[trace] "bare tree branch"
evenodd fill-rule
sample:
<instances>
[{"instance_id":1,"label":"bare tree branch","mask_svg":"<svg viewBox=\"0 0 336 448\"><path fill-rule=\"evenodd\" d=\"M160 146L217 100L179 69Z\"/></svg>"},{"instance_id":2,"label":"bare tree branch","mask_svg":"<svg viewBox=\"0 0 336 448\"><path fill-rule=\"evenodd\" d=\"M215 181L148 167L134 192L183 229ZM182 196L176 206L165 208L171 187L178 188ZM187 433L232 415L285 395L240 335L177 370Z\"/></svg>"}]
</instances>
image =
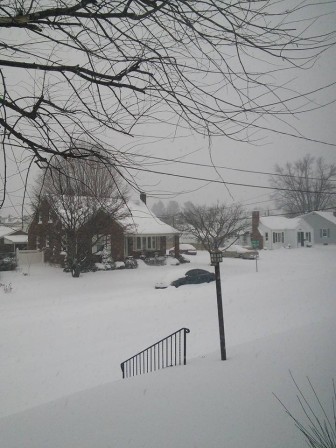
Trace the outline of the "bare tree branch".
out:
<instances>
[{"instance_id":1,"label":"bare tree branch","mask_svg":"<svg viewBox=\"0 0 336 448\"><path fill-rule=\"evenodd\" d=\"M184 208L182 215L182 219L184 223L184 231L194 236L203 246L209 252L223 246L228 239L235 237L245 229L248 223L245 213L241 206L236 204L229 206L217 204L213 206L197 206L188 202L188 206Z\"/></svg>"},{"instance_id":2,"label":"bare tree branch","mask_svg":"<svg viewBox=\"0 0 336 448\"><path fill-rule=\"evenodd\" d=\"M309 155L292 163L288 163L282 167L275 165L275 171L279 176L271 176L270 180L271 184L275 189L273 196L277 206L293 216L303 214L311 211L327 209L336 206L336 164L326 164L321 157L316 159Z\"/></svg>"},{"instance_id":3,"label":"bare tree branch","mask_svg":"<svg viewBox=\"0 0 336 448\"><path fill-rule=\"evenodd\" d=\"M119 134L134 136L138 126L164 122L173 128L184 127L207 136L223 135L235 140L252 141L251 133L265 130L303 138L293 125L292 116L316 109L317 88L304 91L288 85L291 71L306 70L313 66L321 55L336 44L336 30L325 28L322 33L316 24L333 8L333 2L322 3L306 0L294 2L210 0L199 2L185 0L74 0L67 2L60 0L7 0L0 3L0 73L0 123L2 135L2 149L4 156L6 147L22 146L43 164L50 155L60 155L65 158L76 158L75 154L67 151L69 141L84 138L95 144L100 138L116 157L115 149L110 143ZM319 87L331 91L332 85ZM328 103L336 99L330 96Z\"/></svg>"}]
</instances>

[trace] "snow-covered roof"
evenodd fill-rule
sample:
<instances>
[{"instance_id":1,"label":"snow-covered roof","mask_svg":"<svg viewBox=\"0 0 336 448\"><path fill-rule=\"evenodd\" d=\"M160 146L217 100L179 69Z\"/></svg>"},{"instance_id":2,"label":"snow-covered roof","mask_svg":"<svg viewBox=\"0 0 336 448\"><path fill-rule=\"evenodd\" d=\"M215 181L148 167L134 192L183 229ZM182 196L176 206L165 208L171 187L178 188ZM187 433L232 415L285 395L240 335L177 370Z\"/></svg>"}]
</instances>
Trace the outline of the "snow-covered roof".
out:
<instances>
[{"instance_id":1,"label":"snow-covered roof","mask_svg":"<svg viewBox=\"0 0 336 448\"><path fill-rule=\"evenodd\" d=\"M28 235L24 235L22 234L20 235L9 235L5 236L5 242L16 243L14 244L21 243L27 243L28 241Z\"/></svg>"},{"instance_id":2,"label":"snow-covered roof","mask_svg":"<svg viewBox=\"0 0 336 448\"><path fill-rule=\"evenodd\" d=\"M336 225L336 216L334 216L333 212L321 211L314 211L308 214L314 214L318 215L327 220L331 222ZM304 215L303 216L304 218Z\"/></svg>"},{"instance_id":3,"label":"snow-covered roof","mask_svg":"<svg viewBox=\"0 0 336 448\"><path fill-rule=\"evenodd\" d=\"M153 214L146 205L146 204L140 200L130 201L127 203L127 207L131 213L131 215L118 221L125 229L125 233L129 235L168 235L179 234L180 232L174 228L167 224L162 221Z\"/></svg>"},{"instance_id":4,"label":"snow-covered roof","mask_svg":"<svg viewBox=\"0 0 336 448\"><path fill-rule=\"evenodd\" d=\"M153 214L141 199L127 201L127 204L117 206L118 207L116 221L124 228L125 234L132 235L166 235L179 234L180 232L162 221ZM54 197L54 208L60 218L67 221L71 220L72 226L79 228L92 218L95 213L101 207L107 211L110 207L113 210L116 206L114 199L109 200L105 199L101 201L81 196L69 197Z\"/></svg>"},{"instance_id":5,"label":"snow-covered roof","mask_svg":"<svg viewBox=\"0 0 336 448\"><path fill-rule=\"evenodd\" d=\"M278 216L270 216L266 217L261 217L260 219L260 223L269 228L274 230L295 229L299 227L301 222L301 218L289 218Z\"/></svg>"},{"instance_id":6,"label":"snow-covered roof","mask_svg":"<svg viewBox=\"0 0 336 448\"><path fill-rule=\"evenodd\" d=\"M6 226L1 226L0 224L0 238L5 237L3 236L9 235L14 232L16 231L16 230L10 227Z\"/></svg>"}]
</instances>

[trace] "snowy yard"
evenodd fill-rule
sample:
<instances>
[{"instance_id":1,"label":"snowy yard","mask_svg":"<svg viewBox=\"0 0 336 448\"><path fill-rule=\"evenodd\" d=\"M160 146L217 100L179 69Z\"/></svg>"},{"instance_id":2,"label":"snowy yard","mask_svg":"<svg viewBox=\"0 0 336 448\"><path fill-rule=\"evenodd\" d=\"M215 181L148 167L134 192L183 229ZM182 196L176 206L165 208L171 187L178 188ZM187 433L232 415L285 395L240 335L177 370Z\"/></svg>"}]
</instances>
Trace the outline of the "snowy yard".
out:
<instances>
[{"instance_id":1,"label":"snowy yard","mask_svg":"<svg viewBox=\"0 0 336 448\"><path fill-rule=\"evenodd\" d=\"M0 272L0 283L12 283L13 291L7 294L0 287L0 420L1 448L158 448L220 448L266 448L303 447L305 443L275 398L273 392L295 412L300 412L289 370L309 396L306 377L310 378L327 407L331 409L332 378L336 378L336 280L335 276L336 246L318 246L310 248L270 251L262 251L256 272L255 261L225 258L221 266L226 344L228 361L220 361L215 283L183 286L161 290L154 290L155 282L176 272L176 279L184 272L195 267L211 270L208 253L203 252L191 257L188 265L159 267L140 264L139 269L88 273L75 280L59 269L48 267L31 267L29 275L25 276L20 272ZM168 369L122 381L120 366L122 361L181 327L190 328L187 340L187 366Z\"/></svg>"}]
</instances>

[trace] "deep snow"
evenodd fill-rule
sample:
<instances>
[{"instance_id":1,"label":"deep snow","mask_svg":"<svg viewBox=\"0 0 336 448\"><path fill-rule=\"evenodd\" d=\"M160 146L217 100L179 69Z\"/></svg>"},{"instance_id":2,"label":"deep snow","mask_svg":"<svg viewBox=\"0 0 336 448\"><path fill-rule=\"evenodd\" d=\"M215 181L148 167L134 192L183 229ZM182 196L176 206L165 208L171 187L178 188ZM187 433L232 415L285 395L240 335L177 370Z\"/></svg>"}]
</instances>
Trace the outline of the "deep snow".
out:
<instances>
[{"instance_id":1,"label":"deep snow","mask_svg":"<svg viewBox=\"0 0 336 448\"><path fill-rule=\"evenodd\" d=\"M17 272L1 273L0 283L12 283L13 291L7 295L0 288L0 416L1 448L80 447L223 447L234 448L304 446L303 440L272 394L276 393L292 410L299 412L295 389L289 374L290 369L299 383L306 390L306 376L310 377L327 406L331 406L331 379L336 376L335 323L336 314L335 273L336 246L317 247L262 252L256 273L255 261L225 258L221 266L225 329L228 361L220 362L215 283L154 290L154 282L174 271L177 276L194 266L212 270L206 252L192 257L189 265L157 267L141 265L137 270L88 273L75 280L58 269L47 267L31 267L29 277ZM192 330L188 337L188 365L121 381L120 362L184 325Z\"/></svg>"}]
</instances>

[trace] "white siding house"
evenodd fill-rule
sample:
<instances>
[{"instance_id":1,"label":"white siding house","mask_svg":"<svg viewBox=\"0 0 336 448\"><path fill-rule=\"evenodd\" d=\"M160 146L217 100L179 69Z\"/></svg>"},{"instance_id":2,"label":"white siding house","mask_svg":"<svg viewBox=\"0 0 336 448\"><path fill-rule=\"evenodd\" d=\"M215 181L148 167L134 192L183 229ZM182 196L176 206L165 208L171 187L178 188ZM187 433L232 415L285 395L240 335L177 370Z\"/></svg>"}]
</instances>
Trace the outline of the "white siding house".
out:
<instances>
[{"instance_id":1,"label":"white siding house","mask_svg":"<svg viewBox=\"0 0 336 448\"><path fill-rule=\"evenodd\" d=\"M277 249L283 247L289 247L293 248L311 245L314 243L314 237L313 228L305 221L301 218L290 218L271 216L266 217L260 217L258 229L263 238L263 247L266 249Z\"/></svg>"},{"instance_id":2,"label":"white siding house","mask_svg":"<svg viewBox=\"0 0 336 448\"><path fill-rule=\"evenodd\" d=\"M335 212L318 211L314 211L300 217L313 228L314 236L314 240L315 244L336 244L336 219Z\"/></svg>"}]
</instances>

